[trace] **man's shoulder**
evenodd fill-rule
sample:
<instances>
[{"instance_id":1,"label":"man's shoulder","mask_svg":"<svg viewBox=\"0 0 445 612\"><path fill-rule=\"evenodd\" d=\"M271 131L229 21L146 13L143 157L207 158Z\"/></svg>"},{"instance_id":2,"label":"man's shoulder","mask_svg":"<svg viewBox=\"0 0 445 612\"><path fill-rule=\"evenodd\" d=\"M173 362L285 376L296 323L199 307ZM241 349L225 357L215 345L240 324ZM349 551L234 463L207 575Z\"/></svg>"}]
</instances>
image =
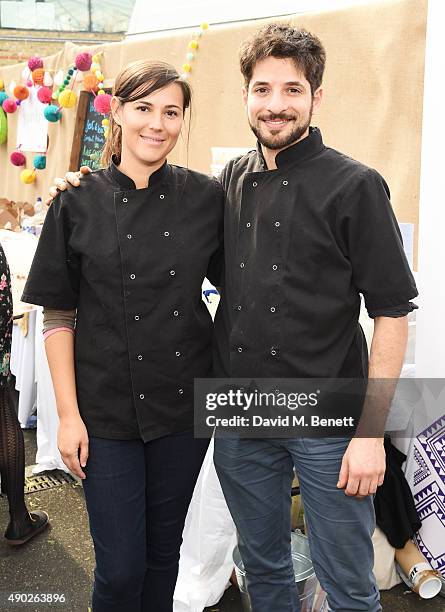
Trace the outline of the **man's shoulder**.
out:
<instances>
[{"instance_id":1,"label":"man's shoulder","mask_svg":"<svg viewBox=\"0 0 445 612\"><path fill-rule=\"evenodd\" d=\"M385 180L377 170L350 156L335 149L326 146L318 161L319 169L327 179L331 174L337 185L341 185L346 189L368 182L379 182L386 185Z\"/></svg>"},{"instance_id":2,"label":"man's shoulder","mask_svg":"<svg viewBox=\"0 0 445 612\"><path fill-rule=\"evenodd\" d=\"M229 160L221 172L220 179L223 185L226 185L232 178L241 176L250 171L257 159L257 153L256 149L252 149Z\"/></svg>"}]
</instances>

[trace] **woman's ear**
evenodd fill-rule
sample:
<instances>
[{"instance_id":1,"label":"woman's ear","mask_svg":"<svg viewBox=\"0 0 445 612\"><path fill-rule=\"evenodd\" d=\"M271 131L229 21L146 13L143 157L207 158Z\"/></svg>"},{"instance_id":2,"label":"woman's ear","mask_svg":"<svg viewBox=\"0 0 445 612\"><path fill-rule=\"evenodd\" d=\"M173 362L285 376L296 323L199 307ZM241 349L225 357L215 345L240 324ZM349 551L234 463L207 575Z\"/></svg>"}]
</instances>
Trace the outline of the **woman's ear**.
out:
<instances>
[{"instance_id":1,"label":"woman's ear","mask_svg":"<svg viewBox=\"0 0 445 612\"><path fill-rule=\"evenodd\" d=\"M112 117L115 123L120 126L121 124L121 116L120 118L122 106L120 102L117 97L113 96L111 100L111 111Z\"/></svg>"}]
</instances>

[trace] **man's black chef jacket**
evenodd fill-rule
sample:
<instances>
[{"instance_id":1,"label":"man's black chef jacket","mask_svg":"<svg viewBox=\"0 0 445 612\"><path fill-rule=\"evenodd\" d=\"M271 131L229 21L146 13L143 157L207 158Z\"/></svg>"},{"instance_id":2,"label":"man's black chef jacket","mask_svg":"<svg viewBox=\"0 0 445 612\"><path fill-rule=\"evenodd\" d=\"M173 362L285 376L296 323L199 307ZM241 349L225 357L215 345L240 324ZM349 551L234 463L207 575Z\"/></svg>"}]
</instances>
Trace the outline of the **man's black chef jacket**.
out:
<instances>
[{"instance_id":1,"label":"man's black chef jacket","mask_svg":"<svg viewBox=\"0 0 445 612\"><path fill-rule=\"evenodd\" d=\"M215 375L238 377L345 377L362 378L367 376L367 352L365 338L358 322L361 293L371 316L412 311L409 301L417 295L416 286L405 257L399 229L389 201L389 190L383 178L375 171L324 145L319 129L311 129L309 136L279 153L276 158L277 170L267 171L260 148L228 163L220 177L226 194L225 230L225 288L216 321L216 338Z\"/></svg>"},{"instance_id":2,"label":"man's black chef jacket","mask_svg":"<svg viewBox=\"0 0 445 612\"><path fill-rule=\"evenodd\" d=\"M120 439L141 438L145 441L191 428L193 424L193 378L207 376L211 367L211 347L212 321L201 295L201 284L206 275L213 284L220 284L220 267L223 220L223 196L221 186L217 181L197 172L166 164L151 176L148 188L136 190L133 182L112 163L109 168L94 173L82 179L80 187L61 193L50 205L22 300L56 309L77 309L75 344L76 386L80 412L90 436Z\"/></svg>"}]
</instances>

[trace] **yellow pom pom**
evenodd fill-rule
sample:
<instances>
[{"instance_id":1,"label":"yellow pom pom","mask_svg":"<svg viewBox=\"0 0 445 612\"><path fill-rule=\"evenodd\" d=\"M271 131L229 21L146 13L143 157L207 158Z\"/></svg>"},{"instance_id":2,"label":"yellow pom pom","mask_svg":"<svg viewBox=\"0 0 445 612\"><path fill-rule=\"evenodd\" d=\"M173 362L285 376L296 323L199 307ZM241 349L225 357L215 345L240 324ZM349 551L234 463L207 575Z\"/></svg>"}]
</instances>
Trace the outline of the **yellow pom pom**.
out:
<instances>
[{"instance_id":1,"label":"yellow pom pom","mask_svg":"<svg viewBox=\"0 0 445 612\"><path fill-rule=\"evenodd\" d=\"M100 61L100 55L98 54L96 54L92 56L92 61L96 63L99 63Z\"/></svg>"},{"instance_id":2,"label":"yellow pom pom","mask_svg":"<svg viewBox=\"0 0 445 612\"><path fill-rule=\"evenodd\" d=\"M198 41L194 40L192 40L191 42L190 40L188 47L193 50L194 50L198 49L199 45Z\"/></svg>"},{"instance_id":3,"label":"yellow pom pom","mask_svg":"<svg viewBox=\"0 0 445 612\"><path fill-rule=\"evenodd\" d=\"M183 67L182 67L185 73L190 73L192 69L191 65L187 63L183 64Z\"/></svg>"},{"instance_id":4,"label":"yellow pom pom","mask_svg":"<svg viewBox=\"0 0 445 612\"><path fill-rule=\"evenodd\" d=\"M106 118L102 120L101 124L105 127L105 126L109 126L109 119Z\"/></svg>"},{"instance_id":5,"label":"yellow pom pom","mask_svg":"<svg viewBox=\"0 0 445 612\"><path fill-rule=\"evenodd\" d=\"M30 184L34 182L36 177L35 172L31 170L27 169L24 169L20 174L20 180L25 184Z\"/></svg>"},{"instance_id":6,"label":"yellow pom pom","mask_svg":"<svg viewBox=\"0 0 445 612\"><path fill-rule=\"evenodd\" d=\"M66 108L72 108L76 105L77 99L77 95L73 91L69 89L65 89L60 93L58 97L58 101L61 107Z\"/></svg>"},{"instance_id":7,"label":"yellow pom pom","mask_svg":"<svg viewBox=\"0 0 445 612\"><path fill-rule=\"evenodd\" d=\"M102 89L100 89L97 94L98 95L106 94L104 93L106 92Z\"/></svg>"},{"instance_id":8,"label":"yellow pom pom","mask_svg":"<svg viewBox=\"0 0 445 612\"><path fill-rule=\"evenodd\" d=\"M207 30L209 28L209 24L205 22L203 22L200 26L201 30Z\"/></svg>"},{"instance_id":9,"label":"yellow pom pom","mask_svg":"<svg viewBox=\"0 0 445 612\"><path fill-rule=\"evenodd\" d=\"M0 90L4 90L4 83L3 79L0 79Z\"/></svg>"},{"instance_id":10,"label":"yellow pom pom","mask_svg":"<svg viewBox=\"0 0 445 612\"><path fill-rule=\"evenodd\" d=\"M99 82L105 81L104 80L104 76L102 73L97 77Z\"/></svg>"}]
</instances>

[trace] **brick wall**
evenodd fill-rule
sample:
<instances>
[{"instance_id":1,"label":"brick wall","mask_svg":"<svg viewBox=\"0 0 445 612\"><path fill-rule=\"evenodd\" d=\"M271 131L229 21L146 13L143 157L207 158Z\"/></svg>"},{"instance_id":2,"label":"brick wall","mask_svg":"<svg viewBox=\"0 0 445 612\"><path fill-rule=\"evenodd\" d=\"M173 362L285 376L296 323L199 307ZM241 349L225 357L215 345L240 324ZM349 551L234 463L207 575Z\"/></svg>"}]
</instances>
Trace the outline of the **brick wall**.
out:
<instances>
[{"instance_id":1,"label":"brick wall","mask_svg":"<svg viewBox=\"0 0 445 612\"><path fill-rule=\"evenodd\" d=\"M111 41L118 41L123 39L123 34L90 33L86 32L61 32L53 31L0 29L0 66L19 63L26 60L33 55L38 55L43 57L54 54L59 51L67 40L77 44L87 44L91 40L95 45Z\"/></svg>"}]
</instances>

